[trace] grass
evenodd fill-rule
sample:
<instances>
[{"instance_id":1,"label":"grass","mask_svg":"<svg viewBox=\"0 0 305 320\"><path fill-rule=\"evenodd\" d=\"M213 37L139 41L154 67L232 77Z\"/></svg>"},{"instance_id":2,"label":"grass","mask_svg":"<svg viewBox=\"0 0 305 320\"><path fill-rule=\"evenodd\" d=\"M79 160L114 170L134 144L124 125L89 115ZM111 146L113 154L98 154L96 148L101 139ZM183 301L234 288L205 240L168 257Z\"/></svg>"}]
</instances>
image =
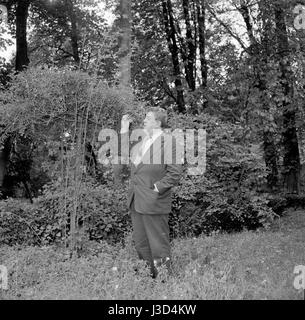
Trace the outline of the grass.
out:
<instances>
[{"instance_id":1,"label":"grass","mask_svg":"<svg viewBox=\"0 0 305 320\"><path fill-rule=\"evenodd\" d=\"M82 257L70 260L65 250L53 247L36 248L32 247L0 247L0 265L5 265L8 269L9 290L0 290L0 299L155 299L287 299L292 300L303 299L303 292L293 288L294 277L293 270L296 265L305 265L305 252L304 248L305 238L305 211L290 211L267 231L245 232L234 234L221 234L193 239L176 239L172 245L173 275L168 275L163 269L156 281L149 277L147 268L137 258L129 236L125 248L109 246L105 243L88 246ZM136 266L139 270L138 275L133 271Z\"/></svg>"}]
</instances>

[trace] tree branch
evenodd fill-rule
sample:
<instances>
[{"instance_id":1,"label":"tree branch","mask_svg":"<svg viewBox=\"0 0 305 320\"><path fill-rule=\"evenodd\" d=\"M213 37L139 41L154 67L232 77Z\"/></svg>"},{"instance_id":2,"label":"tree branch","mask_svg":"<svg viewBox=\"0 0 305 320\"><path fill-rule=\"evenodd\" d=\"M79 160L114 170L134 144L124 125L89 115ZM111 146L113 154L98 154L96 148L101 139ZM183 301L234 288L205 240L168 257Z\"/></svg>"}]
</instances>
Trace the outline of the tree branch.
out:
<instances>
[{"instance_id":1,"label":"tree branch","mask_svg":"<svg viewBox=\"0 0 305 320\"><path fill-rule=\"evenodd\" d=\"M222 20L218 18L218 15L207 3L206 8L207 10L221 26L223 26L227 31L234 39L238 41L238 42L245 51L248 52L248 48L246 46L240 38L240 37L235 34L227 24L222 21Z\"/></svg>"}]
</instances>

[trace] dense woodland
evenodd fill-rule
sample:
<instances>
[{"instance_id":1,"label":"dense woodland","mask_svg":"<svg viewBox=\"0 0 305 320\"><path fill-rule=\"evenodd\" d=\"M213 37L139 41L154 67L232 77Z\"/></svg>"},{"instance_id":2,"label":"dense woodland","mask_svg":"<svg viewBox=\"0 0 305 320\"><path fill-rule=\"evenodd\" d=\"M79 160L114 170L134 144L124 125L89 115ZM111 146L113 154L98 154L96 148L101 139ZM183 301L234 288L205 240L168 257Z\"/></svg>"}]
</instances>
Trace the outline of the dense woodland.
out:
<instances>
[{"instance_id":1,"label":"dense woodland","mask_svg":"<svg viewBox=\"0 0 305 320\"><path fill-rule=\"evenodd\" d=\"M160 106L168 111L170 128L206 129L207 135L207 167L204 175L193 176L187 174L188 163L184 165L185 173L174 193L174 204L170 222L172 237L207 234L217 231L231 231L252 230L268 226L288 205L303 205L304 178L302 167L304 156L305 27L302 8L305 1L285 0L119 0L108 0L101 6L101 0L0 0L8 8L8 26L0 25L0 48L4 50L14 38L16 42L16 53L9 62L0 57L0 181L1 189L0 214L0 243L11 244L25 243L34 245L64 243L73 250L89 240L106 240L113 243L121 240L123 235L130 231L130 224L126 203L128 173L112 163L105 164L98 161L98 153L102 143L98 138L99 131L104 128L119 129L121 116L127 112L131 113L139 125L148 106ZM105 11L114 15L113 23L106 20ZM2 37L5 27L12 37Z\"/></svg>"}]
</instances>

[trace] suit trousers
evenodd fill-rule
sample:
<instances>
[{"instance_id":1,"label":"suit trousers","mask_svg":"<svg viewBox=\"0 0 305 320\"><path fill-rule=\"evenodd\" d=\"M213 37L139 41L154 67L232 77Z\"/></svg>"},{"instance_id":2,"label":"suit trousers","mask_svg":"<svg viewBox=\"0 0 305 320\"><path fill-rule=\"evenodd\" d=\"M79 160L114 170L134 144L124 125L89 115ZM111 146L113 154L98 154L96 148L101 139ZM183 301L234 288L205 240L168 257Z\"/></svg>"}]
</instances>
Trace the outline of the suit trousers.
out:
<instances>
[{"instance_id":1,"label":"suit trousers","mask_svg":"<svg viewBox=\"0 0 305 320\"><path fill-rule=\"evenodd\" d=\"M170 251L169 228L168 219L169 221L169 214L144 214L136 212L134 206L134 202L132 200L130 214L133 227L133 238L136 250L140 259L145 260L149 265L151 270L151 274L154 279L157 275L157 268L164 263L169 270L170 262Z\"/></svg>"}]
</instances>

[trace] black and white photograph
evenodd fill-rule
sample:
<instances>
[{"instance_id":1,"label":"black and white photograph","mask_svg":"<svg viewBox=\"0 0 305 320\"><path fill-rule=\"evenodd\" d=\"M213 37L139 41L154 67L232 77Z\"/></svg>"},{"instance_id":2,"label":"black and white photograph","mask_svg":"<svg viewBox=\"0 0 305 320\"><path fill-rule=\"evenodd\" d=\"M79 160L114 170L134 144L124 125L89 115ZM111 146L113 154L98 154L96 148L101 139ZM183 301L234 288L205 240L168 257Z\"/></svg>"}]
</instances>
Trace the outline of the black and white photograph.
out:
<instances>
[{"instance_id":1,"label":"black and white photograph","mask_svg":"<svg viewBox=\"0 0 305 320\"><path fill-rule=\"evenodd\" d=\"M100 311L108 319L122 316L136 318L193 317L204 311L203 301L222 300L305 300L305 0L0 0L0 300L95 300L108 302Z\"/></svg>"}]
</instances>

